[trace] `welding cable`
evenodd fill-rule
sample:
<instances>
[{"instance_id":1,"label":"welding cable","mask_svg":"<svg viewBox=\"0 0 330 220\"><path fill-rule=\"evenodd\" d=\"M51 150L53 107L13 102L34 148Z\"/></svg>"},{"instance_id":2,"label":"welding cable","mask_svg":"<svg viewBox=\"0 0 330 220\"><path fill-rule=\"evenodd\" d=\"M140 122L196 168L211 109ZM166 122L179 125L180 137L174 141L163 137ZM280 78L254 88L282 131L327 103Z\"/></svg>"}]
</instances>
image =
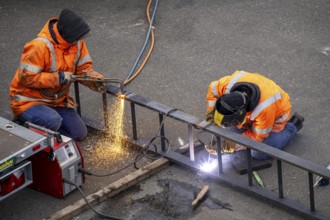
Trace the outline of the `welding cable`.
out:
<instances>
[{"instance_id":1,"label":"welding cable","mask_svg":"<svg viewBox=\"0 0 330 220\"><path fill-rule=\"evenodd\" d=\"M133 162L129 164L124 167L117 170L113 172L109 173L102 174L98 173L94 173L90 171L86 170L83 168L79 168L78 171L87 175L99 177L105 177L113 175L122 171L126 169L132 165L133 165L138 161L134 160Z\"/></svg>"},{"instance_id":2,"label":"welding cable","mask_svg":"<svg viewBox=\"0 0 330 220\"><path fill-rule=\"evenodd\" d=\"M88 202L86 197L80 187L75 183L69 180L65 179L63 179L63 182L67 183L71 185L74 185L79 191L86 203L92 211L98 215L99 217L107 219L116 220L123 220L123 219L116 217L106 215L99 212L93 208L89 202Z\"/></svg>"},{"instance_id":3,"label":"welding cable","mask_svg":"<svg viewBox=\"0 0 330 220\"><path fill-rule=\"evenodd\" d=\"M138 168L136 163L145 156L146 157L151 160L156 160L163 157L168 153L170 146L169 140L165 137L161 136L156 136L151 140L147 146L147 148L142 149L142 151L137 155L135 159L134 168L138 170L140 168ZM157 146L151 142L153 142L158 138L163 138L166 142L169 147L167 149L165 154L164 155L160 155L158 156L157 150ZM154 147L154 151L150 151L151 153L155 155L156 156L152 156L148 153L149 151L149 147L152 146Z\"/></svg>"},{"instance_id":4,"label":"welding cable","mask_svg":"<svg viewBox=\"0 0 330 220\"><path fill-rule=\"evenodd\" d=\"M154 40L153 23L156 12L156 11L158 4L158 0L155 2L153 10L151 20L150 17L150 8L152 1L153 0L149 0L146 11L147 18L149 23L149 28L147 34L146 39L142 48L132 68L125 81L124 80L124 85L126 85L132 81L141 71L145 65L149 58L154 47ZM137 65L140 60L142 55L144 52L149 40L150 36L151 34L151 42L149 50L144 60L138 70L133 74L133 72L136 68Z\"/></svg>"},{"instance_id":5,"label":"welding cable","mask_svg":"<svg viewBox=\"0 0 330 220\"><path fill-rule=\"evenodd\" d=\"M165 114L165 116L162 121L156 134L149 142L147 145L147 147L142 149L142 151L137 156L135 160L135 161L139 161L142 157L141 155L143 154L145 156L149 159L154 160L164 157L169 151L170 147L170 143L168 139L165 136L159 135L162 128L163 128L165 120L171 113L176 111L180 109L173 108ZM157 154L157 148L155 144L153 144L154 141L159 138L161 138L165 140L168 146L167 150L166 150L165 154L156 157L152 157L147 153L151 145L154 146L155 149L154 154ZM139 169L136 164L137 163L134 163L134 167L137 169Z\"/></svg>"}]
</instances>

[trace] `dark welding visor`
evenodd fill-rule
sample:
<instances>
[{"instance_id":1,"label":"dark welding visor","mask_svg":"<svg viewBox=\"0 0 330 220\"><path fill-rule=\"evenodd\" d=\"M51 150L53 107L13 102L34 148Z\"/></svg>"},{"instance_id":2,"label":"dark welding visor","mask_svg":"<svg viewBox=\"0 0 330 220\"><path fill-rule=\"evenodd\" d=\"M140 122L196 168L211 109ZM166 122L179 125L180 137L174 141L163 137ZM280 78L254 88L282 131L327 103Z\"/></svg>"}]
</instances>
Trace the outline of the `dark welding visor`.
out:
<instances>
[{"instance_id":1,"label":"dark welding visor","mask_svg":"<svg viewBox=\"0 0 330 220\"><path fill-rule=\"evenodd\" d=\"M245 109L242 109L230 115L224 115L219 112L216 110L215 109L214 116L214 121L218 126L231 127L237 126L242 123L244 122L245 116Z\"/></svg>"},{"instance_id":2,"label":"dark welding visor","mask_svg":"<svg viewBox=\"0 0 330 220\"><path fill-rule=\"evenodd\" d=\"M246 113L245 105L246 101L244 96L242 94L243 100L242 105L235 107L230 106L230 105L223 100L226 99L226 95L224 95L217 100L215 108L214 117L214 121L218 126L231 127L236 126L244 122ZM223 112L224 110L226 114L221 113L221 108Z\"/></svg>"}]
</instances>

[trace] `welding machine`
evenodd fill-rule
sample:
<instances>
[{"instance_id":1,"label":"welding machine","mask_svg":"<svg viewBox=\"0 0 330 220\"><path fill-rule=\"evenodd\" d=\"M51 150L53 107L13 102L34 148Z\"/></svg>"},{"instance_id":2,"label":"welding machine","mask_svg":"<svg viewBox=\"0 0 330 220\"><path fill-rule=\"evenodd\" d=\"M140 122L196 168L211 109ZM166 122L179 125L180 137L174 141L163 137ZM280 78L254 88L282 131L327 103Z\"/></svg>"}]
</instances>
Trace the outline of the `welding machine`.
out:
<instances>
[{"instance_id":1,"label":"welding machine","mask_svg":"<svg viewBox=\"0 0 330 220\"><path fill-rule=\"evenodd\" d=\"M62 135L58 133L27 122L28 128L17 124L4 118L0 117L0 201L28 186L32 188L54 196L58 198L62 198L76 188L76 187L63 182L63 178L69 180L80 187L84 182L84 174L78 172L78 168L83 168L83 160L81 152L76 142L70 138Z\"/></svg>"},{"instance_id":2,"label":"welding machine","mask_svg":"<svg viewBox=\"0 0 330 220\"><path fill-rule=\"evenodd\" d=\"M51 146L34 155L29 158L32 164L33 182L30 186L30 188L49 194L58 198L62 198L76 188L74 185L63 182L63 178L80 186L85 182L85 175L78 171L78 169L83 167L83 157L77 142L68 137L61 135L61 137L51 137L53 142L49 144ZM31 124L27 124L38 132L44 132L44 130L38 126Z\"/></svg>"}]
</instances>

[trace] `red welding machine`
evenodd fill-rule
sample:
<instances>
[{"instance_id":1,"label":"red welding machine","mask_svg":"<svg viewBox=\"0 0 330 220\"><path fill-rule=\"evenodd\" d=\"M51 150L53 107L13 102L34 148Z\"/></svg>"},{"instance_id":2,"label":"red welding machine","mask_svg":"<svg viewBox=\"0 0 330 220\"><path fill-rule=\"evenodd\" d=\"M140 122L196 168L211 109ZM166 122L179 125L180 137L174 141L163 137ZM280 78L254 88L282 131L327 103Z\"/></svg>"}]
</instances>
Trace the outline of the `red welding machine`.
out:
<instances>
[{"instance_id":1,"label":"red welding machine","mask_svg":"<svg viewBox=\"0 0 330 220\"><path fill-rule=\"evenodd\" d=\"M58 198L62 198L77 187L69 184L62 181L66 179L80 187L84 182L84 174L80 173L78 168L83 168L83 157L77 143L72 139L47 129L29 123L27 128L8 120L0 117L0 201L28 186L39 191L49 194Z\"/></svg>"},{"instance_id":2,"label":"red welding machine","mask_svg":"<svg viewBox=\"0 0 330 220\"><path fill-rule=\"evenodd\" d=\"M33 182L30 187L39 191L49 194L58 198L62 198L76 188L75 186L63 182L63 179L69 180L79 186L81 186L84 182L84 174L83 174L77 170L83 167L83 158L79 147L77 143L70 138L62 136L64 142L60 143L55 142L53 150L54 156L54 160L50 160L51 149L46 147L46 149L31 157L30 160L32 164Z\"/></svg>"}]
</instances>

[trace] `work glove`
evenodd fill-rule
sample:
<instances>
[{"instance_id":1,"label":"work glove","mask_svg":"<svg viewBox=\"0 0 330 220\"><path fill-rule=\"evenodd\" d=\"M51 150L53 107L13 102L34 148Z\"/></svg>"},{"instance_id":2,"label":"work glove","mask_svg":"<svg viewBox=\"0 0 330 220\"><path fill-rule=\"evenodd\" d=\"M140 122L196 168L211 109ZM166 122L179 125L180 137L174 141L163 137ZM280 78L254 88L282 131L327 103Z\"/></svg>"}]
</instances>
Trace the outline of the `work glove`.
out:
<instances>
[{"instance_id":1,"label":"work glove","mask_svg":"<svg viewBox=\"0 0 330 220\"><path fill-rule=\"evenodd\" d=\"M214 122L214 110L207 110L206 113L206 121L212 123Z\"/></svg>"},{"instance_id":2,"label":"work glove","mask_svg":"<svg viewBox=\"0 0 330 220\"><path fill-rule=\"evenodd\" d=\"M107 91L107 87L105 83L101 82L95 82L95 86L98 92L102 93L106 93Z\"/></svg>"},{"instance_id":3,"label":"work glove","mask_svg":"<svg viewBox=\"0 0 330 220\"><path fill-rule=\"evenodd\" d=\"M71 79L71 75L74 74L70 72L66 72L58 71L60 84L63 85L70 83Z\"/></svg>"},{"instance_id":4,"label":"work glove","mask_svg":"<svg viewBox=\"0 0 330 220\"><path fill-rule=\"evenodd\" d=\"M235 152L236 144L235 142L222 138L221 139L221 153L233 153ZM215 142L216 143L205 144L205 149L211 154L216 155L218 154L217 147L217 143Z\"/></svg>"},{"instance_id":5,"label":"work glove","mask_svg":"<svg viewBox=\"0 0 330 220\"><path fill-rule=\"evenodd\" d=\"M221 140L222 152L227 153L234 153L236 151L244 150L247 148L230 140L222 138Z\"/></svg>"},{"instance_id":6,"label":"work glove","mask_svg":"<svg viewBox=\"0 0 330 220\"><path fill-rule=\"evenodd\" d=\"M222 138L221 140L221 144L222 152L225 153L233 153L235 151L236 143L230 140Z\"/></svg>"}]
</instances>

